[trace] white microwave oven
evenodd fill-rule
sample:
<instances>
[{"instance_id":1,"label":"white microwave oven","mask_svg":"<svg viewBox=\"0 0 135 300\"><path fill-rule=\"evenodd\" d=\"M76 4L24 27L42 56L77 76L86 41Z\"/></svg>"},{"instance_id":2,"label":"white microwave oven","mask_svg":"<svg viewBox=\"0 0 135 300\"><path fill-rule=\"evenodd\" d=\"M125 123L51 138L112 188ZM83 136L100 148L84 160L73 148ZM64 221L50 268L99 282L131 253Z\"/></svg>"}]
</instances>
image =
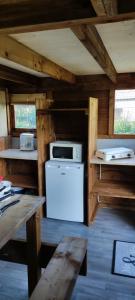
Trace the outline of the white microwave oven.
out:
<instances>
[{"instance_id":1,"label":"white microwave oven","mask_svg":"<svg viewBox=\"0 0 135 300\"><path fill-rule=\"evenodd\" d=\"M50 143L50 160L64 161L75 162L82 162L82 145L81 143L77 143L69 141L57 141Z\"/></svg>"}]
</instances>

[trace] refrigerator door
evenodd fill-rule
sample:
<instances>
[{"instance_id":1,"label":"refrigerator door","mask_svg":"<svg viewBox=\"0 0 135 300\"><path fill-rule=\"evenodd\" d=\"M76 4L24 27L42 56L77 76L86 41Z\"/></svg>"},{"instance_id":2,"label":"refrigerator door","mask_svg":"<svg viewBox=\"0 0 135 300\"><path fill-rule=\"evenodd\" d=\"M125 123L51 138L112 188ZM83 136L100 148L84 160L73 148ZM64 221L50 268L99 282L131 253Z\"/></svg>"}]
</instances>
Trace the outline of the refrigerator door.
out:
<instances>
[{"instance_id":1,"label":"refrigerator door","mask_svg":"<svg viewBox=\"0 0 135 300\"><path fill-rule=\"evenodd\" d=\"M47 207L47 217L50 218L73 221L83 222L83 218L84 214L83 209L83 196L84 190L83 192L84 180L84 165L77 163L61 163L48 162L46 165L46 185Z\"/></svg>"}]
</instances>

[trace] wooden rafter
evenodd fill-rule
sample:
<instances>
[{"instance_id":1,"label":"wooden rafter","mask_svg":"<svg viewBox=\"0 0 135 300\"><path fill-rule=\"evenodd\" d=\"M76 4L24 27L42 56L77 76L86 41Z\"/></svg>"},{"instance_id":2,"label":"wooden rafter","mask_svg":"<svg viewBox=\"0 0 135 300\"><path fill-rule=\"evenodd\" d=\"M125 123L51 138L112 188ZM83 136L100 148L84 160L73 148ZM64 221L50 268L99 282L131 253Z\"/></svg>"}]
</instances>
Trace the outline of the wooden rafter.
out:
<instances>
[{"instance_id":1,"label":"wooden rafter","mask_svg":"<svg viewBox=\"0 0 135 300\"><path fill-rule=\"evenodd\" d=\"M0 65L0 79L5 79L3 80L10 81L16 83L23 84L31 86L35 86L40 83L40 78L37 77L14 69L3 65Z\"/></svg>"},{"instance_id":2,"label":"wooden rafter","mask_svg":"<svg viewBox=\"0 0 135 300\"><path fill-rule=\"evenodd\" d=\"M98 32L94 26L92 25L83 25L81 26L72 28L72 30L81 42L89 52L94 58L100 66L104 71L107 76L114 82L116 82L116 71L111 60L107 51Z\"/></svg>"},{"instance_id":3,"label":"wooden rafter","mask_svg":"<svg viewBox=\"0 0 135 300\"><path fill-rule=\"evenodd\" d=\"M104 0L90 0L97 15L100 16L106 16L106 12L105 7L103 1Z\"/></svg>"},{"instance_id":4,"label":"wooden rafter","mask_svg":"<svg viewBox=\"0 0 135 300\"><path fill-rule=\"evenodd\" d=\"M98 17L99 16L113 16L117 14L117 0L91 0L91 4L92 4L95 11Z\"/></svg>"},{"instance_id":5,"label":"wooden rafter","mask_svg":"<svg viewBox=\"0 0 135 300\"><path fill-rule=\"evenodd\" d=\"M31 32L51 29L55 29L68 28L73 26L77 26L83 24L101 24L109 22L116 22L135 19L135 13L134 6L130 7L132 1L126 1L126 9L122 10L122 5L125 7L124 3L121 3L121 7L115 16L116 8L116 0L96 0L88 1L88 5L84 6L83 1L71 0L62 0L64 1L56 0L41 0L37 1L27 0L19 0L21 1L14 0L10 1L6 0L2 0L0 3L0 33L5 34L27 32ZM106 11L101 14L101 9L98 14L100 16L95 16L94 10L91 3L98 2L102 3L106 3Z\"/></svg>"},{"instance_id":6,"label":"wooden rafter","mask_svg":"<svg viewBox=\"0 0 135 300\"><path fill-rule=\"evenodd\" d=\"M76 82L75 81L75 76L71 73L55 63L44 57L32 50L10 37L1 36L0 39L0 57L7 59L13 62L24 66L35 71L47 74L54 78L59 80L63 80L72 83Z\"/></svg>"},{"instance_id":7,"label":"wooden rafter","mask_svg":"<svg viewBox=\"0 0 135 300\"><path fill-rule=\"evenodd\" d=\"M117 4L117 0L104 0L104 4L107 16L108 15L113 16L117 14L118 12Z\"/></svg>"}]
</instances>

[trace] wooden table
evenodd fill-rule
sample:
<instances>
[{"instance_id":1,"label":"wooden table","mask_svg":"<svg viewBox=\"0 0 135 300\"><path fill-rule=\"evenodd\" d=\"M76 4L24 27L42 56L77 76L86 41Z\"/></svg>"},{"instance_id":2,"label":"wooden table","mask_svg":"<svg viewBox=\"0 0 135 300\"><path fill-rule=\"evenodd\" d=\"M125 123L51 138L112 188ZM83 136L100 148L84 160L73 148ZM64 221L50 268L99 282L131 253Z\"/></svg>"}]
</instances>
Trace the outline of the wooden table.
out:
<instances>
[{"instance_id":1,"label":"wooden table","mask_svg":"<svg viewBox=\"0 0 135 300\"><path fill-rule=\"evenodd\" d=\"M0 249L10 240L12 239L15 233L18 229L22 225L26 223L27 242L28 248L27 246L27 251L28 257L27 255L28 275L28 282L29 296L30 296L38 281L41 275L41 268L39 265L38 256L41 245L40 232L40 216L39 209L43 204L45 200L43 197L34 196L26 195L13 195L14 200L20 199L20 202L13 206L7 209L4 214L0 218Z\"/></svg>"}]
</instances>

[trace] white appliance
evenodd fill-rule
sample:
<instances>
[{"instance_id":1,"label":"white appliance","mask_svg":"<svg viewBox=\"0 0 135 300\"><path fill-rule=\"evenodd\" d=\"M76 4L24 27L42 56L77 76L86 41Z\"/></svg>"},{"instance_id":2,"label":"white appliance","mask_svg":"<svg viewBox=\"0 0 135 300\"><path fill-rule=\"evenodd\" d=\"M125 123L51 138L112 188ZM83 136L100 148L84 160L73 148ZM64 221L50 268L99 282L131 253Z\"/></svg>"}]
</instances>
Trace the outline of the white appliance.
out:
<instances>
[{"instance_id":1,"label":"white appliance","mask_svg":"<svg viewBox=\"0 0 135 300\"><path fill-rule=\"evenodd\" d=\"M123 147L118 147L116 148L112 148L100 149L96 151L96 157L100 158L106 161L117 159L128 158L134 157L134 151L131 149Z\"/></svg>"},{"instance_id":2,"label":"white appliance","mask_svg":"<svg viewBox=\"0 0 135 300\"><path fill-rule=\"evenodd\" d=\"M82 145L81 143L77 143L69 141L57 141L50 143L50 160L66 161L73 162L82 162Z\"/></svg>"},{"instance_id":3,"label":"white appliance","mask_svg":"<svg viewBox=\"0 0 135 300\"><path fill-rule=\"evenodd\" d=\"M47 161L45 165L46 177L46 190L47 212L47 217L50 218L63 220L72 221L83 222L84 218L84 163L75 163L52 161Z\"/></svg>"},{"instance_id":4,"label":"white appliance","mask_svg":"<svg viewBox=\"0 0 135 300\"><path fill-rule=\"evenodd\" d=\"M34 134L30 133L24 133L20 134L20 150L27 151L33 151L34 149Z\"/></svg>"}]
</instances>

